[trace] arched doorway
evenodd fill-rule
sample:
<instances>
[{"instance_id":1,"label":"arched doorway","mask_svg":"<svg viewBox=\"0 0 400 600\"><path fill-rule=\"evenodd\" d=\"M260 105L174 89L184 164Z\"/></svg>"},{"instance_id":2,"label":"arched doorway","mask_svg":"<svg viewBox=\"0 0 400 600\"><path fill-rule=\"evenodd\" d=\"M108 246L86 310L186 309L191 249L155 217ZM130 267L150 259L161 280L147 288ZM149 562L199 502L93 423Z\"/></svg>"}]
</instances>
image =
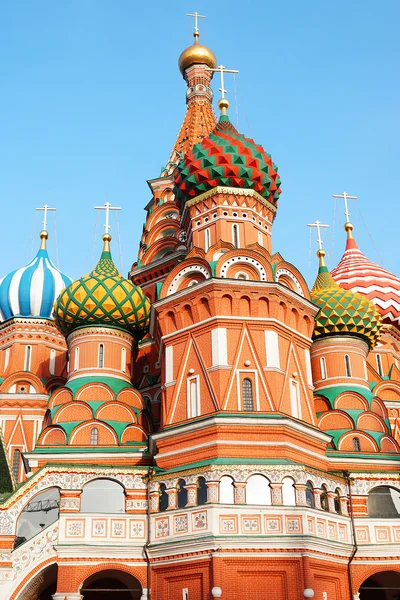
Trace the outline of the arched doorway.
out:
<instances>
[{"instance_id":1,"label":"arched doorway","mask_svg":"<svg viewBox=\"0 0 400 600\"><path fill-rule=\"evenodd\" d=\"M110 569L98 572L90 576L83 584L80 592L84 600L140 600L142 593L142 587L139 581L133 576L123 571Z\"/></svg>"},{"instance_id":2,"label":"arched doorway","mask_svg":"<svg viewBox=\"0 0 400 600\"><path fill-rule=\"evenodd\" d=\"M372 575L362 583L359 590L360 600L400 600L400 573L393 571L383 571Z\"/></svg>"},{"instance_id":3,"label":"arched doorway","mask_svg":"<svg viewBox=\"0 0 400 600\"><path fill-rule=\"evenodd\" d=\"M53 594L56 594L57 582L57 574L58 568L56 564L52 564L47 567L35 575L34 577L23 590L18 597L18 600L52 600Z\"/></svg>"}]
</instances>

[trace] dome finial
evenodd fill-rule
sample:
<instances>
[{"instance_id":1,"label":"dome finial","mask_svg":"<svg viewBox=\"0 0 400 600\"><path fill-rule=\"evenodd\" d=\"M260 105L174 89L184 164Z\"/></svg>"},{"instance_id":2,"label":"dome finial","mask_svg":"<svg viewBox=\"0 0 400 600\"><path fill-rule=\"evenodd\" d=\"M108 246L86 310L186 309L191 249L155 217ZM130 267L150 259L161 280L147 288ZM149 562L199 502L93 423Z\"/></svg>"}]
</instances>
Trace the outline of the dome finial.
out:
<instances>
[{"instance_id":1,"label":"dome finial","mask_svg":"<svg viewBox=\"0 0 400 600\"><path fill-rule=\"evenodd\" d=\"M326 254L322 247L321 228L327 228L330 226L323 224L317 219L314 224L307 224L308 227L315 227L317 230L317 241L319 248L317 252L317 255L319 259L319 271L324 270L328 270L325 263L324 258Z\"/></svg>"},{"instance_id":2,"label":"dome finial","mask_svg":"<svg viewBox=\"0 0 400 600\"><path fill-rule=\"evenodd\" d=\"M46 242L48 238L47 223L47 215L48 211L56 211L56 208L51 208L46 204L42 207L40 207L36 208L36 211L44 211L43 225L43 229L40 233L40 237L41 241L40 250L46 250Z\"/></svg>"},{"instance_id":3,"label":"dome finial","mask_svg":"<svg viewBox=\"0 0 400 600\"><path fill-rule=\"evenodd\" d=\"M187 68L195 64L203 64L210 68L215 68L217 63L214 53L208 48L199 43L199 36L198 19L200 18L204 19L205 17L196 12L191 14L189 12L186 16L194 17L195 21L194 34L194 43L183 51L180 56L178 62L179 68L185 79L185 72Z\"/></svg>"},{"instance_id":4,"label":"dome finial","mask_svg":"<svg viewBox=\"0 0 400 600\"><path fill-rule=\"evenodd\" d=\"M225 94L227 90L224 87L224 73L231 73L235 75L240 72L237 70L232 70L226 69L224 65L220 65L214 69L210 69L211 71L220 73L221 87L218 89L221 93L221 98L218 103L218 107L221 112L221 116L227 117L227 112L230 104L227 98L225 98Z\"/></svg>"}]
</instances>

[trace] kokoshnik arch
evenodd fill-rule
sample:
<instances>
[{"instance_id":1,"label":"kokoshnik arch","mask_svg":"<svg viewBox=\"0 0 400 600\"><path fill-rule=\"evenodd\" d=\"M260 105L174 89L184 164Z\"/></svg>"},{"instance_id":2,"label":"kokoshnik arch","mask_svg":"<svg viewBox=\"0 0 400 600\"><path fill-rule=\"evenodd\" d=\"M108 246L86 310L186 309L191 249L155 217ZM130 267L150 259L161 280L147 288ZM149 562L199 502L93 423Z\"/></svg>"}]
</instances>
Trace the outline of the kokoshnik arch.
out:
<instances>
[{"instance_id":1,"label":"kokoshnik arch","mask_svg":"<svg viewBox=\"0 0 400 600\"><path fill-rule=\"evenodd\" d=\"M272 247L272 233L281 195L280 171L265 148L237 131L231 122L223 78L230 73L199 40L198 19L203 17L195 13L194 43L182 52L178 64L186 85L186 112L173 149L160 175L149 181L151 193L137 259L125 279L112 260L108 211L120 208L107 205L101 257L90 273L73 282L53 265L47 253L47 206L39 252L27 266L12 271L0 281L0 424L1 430L0 595L8 600L152 599L159 600L229 598L292 600L307 598L379 600L400 593L400 414L400 279L368 260L357 246L346 206L346 248L340 263L329 273L321 243L318 250L320 265L311 291L300 272ZM222 76L218 118L213 110L212 77Z\"/></svg>"}]
</instances>

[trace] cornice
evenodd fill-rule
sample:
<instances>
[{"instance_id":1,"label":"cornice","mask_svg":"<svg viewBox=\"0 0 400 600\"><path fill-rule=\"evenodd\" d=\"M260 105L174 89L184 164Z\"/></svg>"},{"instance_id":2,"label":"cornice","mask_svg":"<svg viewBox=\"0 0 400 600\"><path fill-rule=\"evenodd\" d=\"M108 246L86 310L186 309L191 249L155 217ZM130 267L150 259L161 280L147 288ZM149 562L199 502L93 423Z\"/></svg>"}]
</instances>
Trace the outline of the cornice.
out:
<instances>
[{"instance_id":1,"label":"cornice","mask_svg":"<svg viewBox=\"0 0 400 600\"><path fill-rule=\"evenodd\" d=\"M237 188L221 186L218 186L201 194L187 201L186 201L183 213L182 220L184 220L187 210L187 209L196 204L218 194L231 194L237 196L245 196L254 198L274 213L277 211L277 207L275 206L263 197L257 192L251 189L244 188Z\"/></svg>"}]
</instances>

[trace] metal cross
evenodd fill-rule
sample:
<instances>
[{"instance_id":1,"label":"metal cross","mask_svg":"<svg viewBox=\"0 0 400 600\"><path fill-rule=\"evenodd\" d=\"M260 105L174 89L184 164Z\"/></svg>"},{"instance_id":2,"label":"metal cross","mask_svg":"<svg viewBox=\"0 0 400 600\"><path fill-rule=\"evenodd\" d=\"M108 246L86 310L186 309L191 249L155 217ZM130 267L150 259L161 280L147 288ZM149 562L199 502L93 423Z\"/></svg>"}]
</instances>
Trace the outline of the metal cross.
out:
<instances>
[{"instance_id":1,"label":"metal cross","mask_svg":"<svg viewBox=\"0 0 400 600\"><path fill-rule=\"evenodd\" d=\"M198 24L198 19L201 18L206 18L206 16L201 15L197 12L195 12L192 14L188 13L187 16L192 17L194 17L195 21L195 33L199 33Z\"/></svg>"},{"instance_id":2,"label":"metal cross","mask_svg":"<svg viewBox=\"0 0 400 600\"><path fill-rule=\"evenodd\" d=\"M322 250L322 244L321 233L320 229L323 228L328 228L329 226L330 225L322 224L321 224L319 220L316 220L315 223L311 224L307 224L308 227L316 227L317 231L317 241L319 246L319 250Z\"/></svg>"},{"instance_id":3,"label":"metal cross","mask_svg":"<svg viewBox=\"0 0 400 600\"><path fill-rule=\"evenodd\" d=\"M226 91L224 88L224 73L231 73L236 74L240 72L237 70L230 70L225 68L225 66L221 65L215 69L207 68L207 70L209 70L213 72L219 72L220 74L221 82L221 86L219 89L221 92L221 97L225 99L225 95Z\"/></svg>"},{"instance_id":4,"label":"metal cross","mask_svg":"<svg viewBox=\"0 0 400 600\"><path fill-rule=\"evenodd\" d=\"M348 209L348 205L347 200L350 199L355 199L356 201L357 197L355 196L351 196L349 195L345 192L344 192L340 195L333 195L334 198L343 198L344 200L345 206L345 210L346 222L349 222L350 220L350 215Z\"/></svg>"},{"instance_id":5,"label":"metal cross","mask_svg":"<svg viewBox=\"0 0 400 600\"><path fill-rule=\"evenodd\" d=\"M95 206L94 208L98 210L105 210L106 214L106 221L104 226L105 230L106 234L110 228L109 221L109 214L111 210L121 210L121 207L113 207L110 202L106 202L104 206Z\"/></svg>"},{"instance_id":6,"label":"metal cross","mask_svg":"<svg viewBox=\"0 0 400 600\"><path fill-rule=\"evenodd\" d=\"M56 208L51 208L46 204L45 203L44 207L38 208L35 209L38 211L44 211L43 228L44 231L47 231L47 215L48 211L56 211Z\"/></svg>"}]
</instances>

